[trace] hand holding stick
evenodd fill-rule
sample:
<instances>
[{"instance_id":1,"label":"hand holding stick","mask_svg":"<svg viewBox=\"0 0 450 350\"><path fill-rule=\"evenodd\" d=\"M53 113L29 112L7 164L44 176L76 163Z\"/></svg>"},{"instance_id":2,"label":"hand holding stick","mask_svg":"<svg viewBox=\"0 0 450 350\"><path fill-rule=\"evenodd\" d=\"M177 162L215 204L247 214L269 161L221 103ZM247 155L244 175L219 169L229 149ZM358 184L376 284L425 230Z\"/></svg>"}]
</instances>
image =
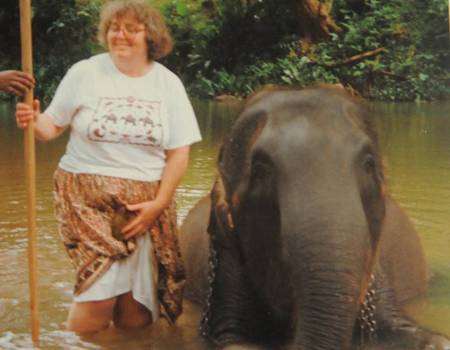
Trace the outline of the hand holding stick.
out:
<instances>
[{"instance_id":1,"label":"hand holding stick","mask_svg":"<svg viewBox=\"0 0 450 350\"><path fill-rule=\"evenodd\" d=\"M4 71L0 71L0 91L1 91L21 96L25 95L28 91L34 88L35 81L32 75L28 73L14 70L8 70Z\"/></svg>"}]
</instances>

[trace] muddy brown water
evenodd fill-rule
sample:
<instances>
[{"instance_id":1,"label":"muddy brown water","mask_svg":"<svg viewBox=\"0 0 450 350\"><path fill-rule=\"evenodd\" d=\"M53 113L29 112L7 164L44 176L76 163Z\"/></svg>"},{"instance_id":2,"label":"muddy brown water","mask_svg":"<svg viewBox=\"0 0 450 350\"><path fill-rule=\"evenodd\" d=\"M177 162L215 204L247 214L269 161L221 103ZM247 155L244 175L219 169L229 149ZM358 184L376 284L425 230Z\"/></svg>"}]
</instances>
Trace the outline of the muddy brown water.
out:
<instances>
[{"instance_id":1,"label":"muddy brown water","mask_svg":"<svg viewBox=\"0 0 450 350\"><path fill-rule=\"evenodd\" d=\"M429 328L450 336L450 102L426 104L397 104L393 105L377 104L376 124L386 162L389 190L409 214L421 236L432 275L428 298L412 305L409 309L419 322ZM194 350L207 348L197 333L200 310L194 305L186 303L185 312L176 327L168 327L163 321L144 330L132 332L120 332L113 329L88 337L80 337L64 330L61 326L65 319L72 296L73 271L59 241L55 228L52 205L52 174L65 148L67 134L56 141L37 145L37 206L39 282L41 334L41 349L147 349L164 350L179 349ZM3 102L0 106L0 343L0 349L31 349L28 296L26 205L26 195L24 183L23 136L13 123L11 105ZM220 104L196 100L195 105L204 140L193 147L189 170L177 192L180 222L197 200L208 192L215 174L215 161L220 141L229 129L239 107L237 104Z\"/></svg>"}]
</instances>

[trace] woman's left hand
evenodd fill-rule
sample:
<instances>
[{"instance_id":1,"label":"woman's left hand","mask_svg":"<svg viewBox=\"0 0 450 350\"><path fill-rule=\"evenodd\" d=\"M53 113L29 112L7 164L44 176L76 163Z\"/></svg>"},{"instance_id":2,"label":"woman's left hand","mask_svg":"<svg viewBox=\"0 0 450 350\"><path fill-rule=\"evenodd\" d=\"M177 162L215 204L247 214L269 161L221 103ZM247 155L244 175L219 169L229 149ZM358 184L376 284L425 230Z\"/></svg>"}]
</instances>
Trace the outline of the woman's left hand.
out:
<instances>
[{"instance_id":1,"label":"woman's left hand","mask_svg":"<svg viewBox=\"0 0 450 350\"><path fill-rule=\"evenodd\" d=\"M135 204L126 205L127 210L132 211L137 213L137 216L128 223L122 230L125 239L129 239L139 234L144 233L148 229L164 210L164 206L156 201L148 201Z\"/></svg>"}]
</instances>

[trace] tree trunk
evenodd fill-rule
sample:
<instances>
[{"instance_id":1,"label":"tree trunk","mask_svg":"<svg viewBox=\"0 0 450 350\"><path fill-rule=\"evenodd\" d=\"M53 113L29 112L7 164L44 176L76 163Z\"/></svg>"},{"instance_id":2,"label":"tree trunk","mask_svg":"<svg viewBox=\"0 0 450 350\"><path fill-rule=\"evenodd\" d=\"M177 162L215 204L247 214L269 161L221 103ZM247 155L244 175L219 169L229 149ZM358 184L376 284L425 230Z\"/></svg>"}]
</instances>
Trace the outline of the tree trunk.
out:
<instances>
[{"instance_id":1,"label":"tree trunk","mask_svg":"<svg viewBox=\"0 0 450 350\"><path fill-rule=\"evenodd\" d=\"M336 24L330 14L333 0L296 0L296 2L299 18L299 31L302 39L310 42L314 42L326 39L329 37L332 32L339 32L340 28Z\"/></svg>"}]
</instances>

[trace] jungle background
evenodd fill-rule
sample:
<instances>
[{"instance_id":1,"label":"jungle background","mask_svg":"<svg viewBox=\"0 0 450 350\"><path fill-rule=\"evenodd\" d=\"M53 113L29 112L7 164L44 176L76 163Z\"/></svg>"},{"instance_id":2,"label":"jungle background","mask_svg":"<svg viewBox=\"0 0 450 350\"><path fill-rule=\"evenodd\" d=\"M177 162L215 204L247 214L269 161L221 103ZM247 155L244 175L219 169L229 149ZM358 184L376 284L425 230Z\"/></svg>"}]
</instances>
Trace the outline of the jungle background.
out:
<instances>
[{"instance_id":1,"label":"jungle background","mask_svg":"<svg viewBox=\"0 0 450 350\"><path fill-rule=\"evenodd\" d=\"M368 99L390 101L415 101L448 99L450 95L450 48L447 0L154 0L148 1L163 12L171 29L175 42L174 52L162 62L181 77L191 95L206 98L228 95L244 97L266 84L304 86L316 83L338 83ZM32 0L33 20L34 70L37 81L36 96L48 102L61 78L73 63L105 50L96 42L96 25L103 0ZM20 69L20 37L18 0L2 0L0 6L0 69Z\"/></svg>"}]
</instances>

